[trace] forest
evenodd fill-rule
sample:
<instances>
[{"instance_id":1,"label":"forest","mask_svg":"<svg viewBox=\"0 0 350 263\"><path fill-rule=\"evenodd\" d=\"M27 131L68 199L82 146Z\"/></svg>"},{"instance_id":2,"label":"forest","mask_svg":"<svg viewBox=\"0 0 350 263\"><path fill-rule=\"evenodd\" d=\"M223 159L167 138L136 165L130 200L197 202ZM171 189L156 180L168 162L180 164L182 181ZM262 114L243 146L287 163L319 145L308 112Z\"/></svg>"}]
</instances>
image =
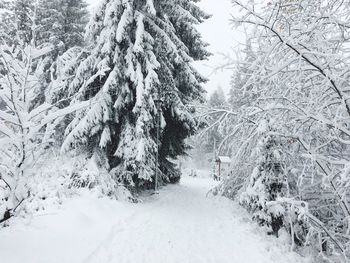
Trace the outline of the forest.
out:
<instances>
[{"instance_id":1,"label":"forest","mask_svg":"<svg viewBox=\"0 0 350 263\"><path fill-rule=\"evenodd\" d=\"M199 28L215 17L201 7L200 0L101 0L97 1L73 0L0 0L0 258L8 262L50 263L59 262L113 262L268 263L348 263L350 259L350 0L219 0L216 5L230 1L230 28L244 35L243 42L234 48L233 54L221 54L221 63L213 66L213 72L206 77L196 65L208 62L214 54ZM210 78L220 69L228 72L231 82L208 88ZM16 256L15 252L33 241L45 242L36 249L29 246ZM220 161L231 160L222 177ZM56 256L48 247L56 247L67 252ZM64 245L71 237L75 242L70 249Z\"/></svg>"}]
</instances>

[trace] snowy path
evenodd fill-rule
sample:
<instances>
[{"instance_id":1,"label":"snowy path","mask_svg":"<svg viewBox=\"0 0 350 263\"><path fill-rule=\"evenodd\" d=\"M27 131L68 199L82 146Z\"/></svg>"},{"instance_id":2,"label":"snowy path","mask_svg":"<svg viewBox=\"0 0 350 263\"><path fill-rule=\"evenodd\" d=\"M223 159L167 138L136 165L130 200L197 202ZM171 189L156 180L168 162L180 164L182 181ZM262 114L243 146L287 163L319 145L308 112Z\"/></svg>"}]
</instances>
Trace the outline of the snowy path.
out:
<instances>
[{"instance_id":1,"label":"snowy path","mask_svg":"<svg viewBox=\"0 0 350 263\"><path fill-rule=\"evenodd\" d=\"M108 263L210 263L301 263L308 262L297 255L289 252L287 246L274 247L278 243L271 237L267 237L256 227L247 220L245 213L231 201L221 198L206 198L206 193L210 189L212 182L207 179L184 178L180 185L168 186L161 191L159 196L148 197L143 204L128 204L86 196L70 202L56 213L34 218L25 225L18 223L13 227L0 231L0 258L2 262L13 263Z\"/></svg>"}]
</instances>

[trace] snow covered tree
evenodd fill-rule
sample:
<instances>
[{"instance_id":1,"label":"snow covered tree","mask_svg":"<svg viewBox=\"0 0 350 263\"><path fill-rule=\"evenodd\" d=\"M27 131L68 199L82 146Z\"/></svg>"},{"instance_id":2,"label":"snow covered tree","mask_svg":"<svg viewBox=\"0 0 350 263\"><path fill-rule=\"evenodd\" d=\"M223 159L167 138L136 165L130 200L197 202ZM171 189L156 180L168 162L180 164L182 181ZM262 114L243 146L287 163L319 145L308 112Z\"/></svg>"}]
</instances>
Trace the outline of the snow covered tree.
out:
<instances>
[{"instance_id":1,"label":"snow covered tree","mask_svg":"<svg viewBox=\"0 0 350 263\"><path fill-rule=\"evenodd\" d=\"M52 52L52 46L47 44L38 49L35 44L38 30L36 23L37 7L33 1L17 0L6 3L6 16L2 16L3 21L8 22L8 26L4 27L3 36L0 40L0 154L0 177L2 192L0 199L0 221L5 221L15 214L18 207L31 193L31 188L28 184L28 172L37 161L46 148L54 142L53 136L55 132L54 128L64 116L84 107L88 103L76 104L71 107L63 107L59 110L56 105L45 103L43 99L43 82L48 66L47 59Z\"/></svg>"},{"instance_id":2,"label":"snow covered tree","mask_svg":"<svg viewBox=\"0 0 350 263\"><path fill-rule=\"evenodd\" d=\"M253 51L251 41L248 36L244 50L240 53L243 53L243 58L238 59L239 63L235 67L235 71L232 77L231 82L231 86L228 97L228 103L230 108L235 110L239 110L244 104L249 104L253 100L255 95L252 91L253 85L247 85L254 72L250 71L249 68L250 64L254 62L255 58L254 59L255 55Z\"/></svg>"},{"instance_id":3,"label":"snow covered tree","mask_svg":"<svg viewBox=\"0 0 350 263\"><path fill-rule=\"evenodd\" d=\"M35 3L30 0L6 0L1 3L2 5L2 10L0 13L0 36L2 40L6 40L7 43L19 45L29 44L32 40L33 36L33 28L35 17Z\"/></svg>"},{"instance_id":4,"label":"snow covered tree","mask_svg":"<svg viewBox=\"0 0 350 263\"><path fill-rule=\"evenodd\" d=\"M35 3L31 0L16 0L14 3L14 10L16 22L16 33L21 41L28 44L32 41L33 37L33 21L35 18Z\"/></svg>"},{"instance_id":5,"label":"snow covered tree","mask_svg":"<svg viewBox=\"0 0 350 263\"><path fill-rule=\"evenodd\" d=\"M47 39L40 44L40 48L37 47L37 37L40 30L37 24L38 20L38 13L37 2L21 0L6 2L6 10L2 14L1 32L0 45L0 144L0 186L1 190L0 197L0 222L4 222L11 217L19 214L31 206L30 202L35 198L37 188L33 182L34 166L55 142L56 136L56 126L61 123L61 119L65 116L89 104L85 102L72 105L64 104L59 100L53 104L45 103L44 93L50 80L49 71L54 59L54 43ZM57 106L61 107L60 111Z\"/></svg>"},{"instance_id":6,"label":"snow covered tree","mask_svg":"<svg viewBox=\"0 0 350 263\"><path fill-rule=\"evenodd\" d=\"M36 40L38 46L49 43L56 47L57 53L61 52L61 53L75 46L84 46L84 30L88 20L88 14L87 5L84 0L47 0L49 1L40 0L38 1L37 16L38 35Z\"/></svg>"},{"instance_id":7,"label":"snow covered tree","mask_svg":"<svg viewBox=\"0 0 350 263\"><path fill-rule=\"evenodd\" d=\"M3 15L2 19L5 24L4 26L3 36L1 39L2 42L24 50L27 46L36 47L36 40L38 33L38 28L36 24L37 20L37 2L24 0L7 1L7 8L8 12ZM41 67L36 69L36 73L38 81L42 85L36 85L36 90L41 90L41 92L36 92L37 98L31 101L31 107L35 107L35 105L40 104L44 102L44 90L47 85L49 62L47 58L54 48L46 44L45 49L44 56L39 56L31 61L31 62L35 68L38 64Z\"/></svg>"},{"instance_id":8,"label":"snow covered tree","mask_svg":"<svg viewBox=\"0 0 350 263\"><path fill-rule=\"evenodd\" d=\"M73 120L67 127L65 141L62 148L65 152L79 145L86 145L93 153L97 146L104 149L117 180L126 184L138 188L151 186L154 182L155 169L161 169L163 182L176 181L179 176L171 159L185 153L187 146L184 140L195 131L196 122L193 117L193 110L188 104L195 99L202 99L203 90L201 84L205 81L196 71L190 63L194 60L204 59L209 55L199 33L194 26L204 21L207 16L195 5L195 1L134 1L104 0L88 24L87 37L91 44L91 50L75 69L73 79L67 82L58 80L51 93L56 94L55 90L66 91L66 97L78 93L80 101L88 101L91 106L86 110L77 113ZM157 113L156 104L161 99L161 132L160 141L156 140ZM157 168L155 156L159 150L160 164Z\"/></svg>"},{"instance_id":9,"label":"snow covered tree","mask_svg":"<svg viewBox=\"0 0 350 263\"><path fill-rule=\"evenodd\" d=\"M219 113L217 114L213 114L204 120L204 124L208 130L203 134L201 134L205 136L199 136L203 138L198 139L196 144L200 143L204 150L207 154L211 154L217 151L217 149L215 149L215 145L219 145L223 138L223 132L219 126L212 127L212 124L216 123L219 118L220 120L221 114ZM204 107L200 107L199 116L203 110L206 111L206 109L222 109L227 107L225 94L221 86L218 87L210 96ZM215 159L211 161L215 163ZM219 150L217 153L221 152Z\"/></svg>"},{"instance_id":10,"label":"snow covered tree","mask_svg":"<svg viewBox=\"0 0 350 263\"><path fill-rule=\"evenodd\" d=\"M88 6L85 0L66 0L63 4L63 12L66 19L64 25L64 37L63 42L65 43L66 49L76 46L85 46L84 38L85 28L87 24L89 19L89 15Z\"/></svg>"},{"instance_id":11,"label":"snow covered tree","mask_svg":"<svg viewBox=\"0 0 350 263\"><path fill-rule=\"evenodd\" d=\"M87 5L84 0L50 0L48 1L40 0L36 2L35 17L35 45L41 48L47 47L52 50L43 58L42 65L43 65L41 79L41 90L36 103L42 103L49 98L47 93L53 79L57 77L57 57L69 49L72 48L82 47L84 38L84 30L88 20L88 14Z\"/></svg>"},{"instance_id":12,"label":"snow covered tree","mask_svg":"<svg viewBox=\"0 0 350 263\"><path fill-rule=\"evenodd\" d=\"M9 0L4 0L4 1L0 3L0 38L4 40L9 41L12 37L12 41L15 34L14 32L16 27L14 23L14 13L11 7L11 1Z\"/></svg>"},{"instance_id":13,"label":"snow covered tree","mask_svg":"<svg viewBox=\"0 0 350 263\"><path fill-rule=\"evenodd\" d=\"M8 43L15 43L19 41L27 44L31 42L33 38L33 33L35 30L35 41L34 45L38 46L49 45L55 46L56 54L62 53L72 47L77 46L83 46L84 42L84 30L88 20L88 14L87 5L84 0L59 0L55 1L51 0L47 1L40 0L36 1L28 0L5 0L0 15L2 22L0 26L3 30L2 35L2 39L6 38Z\"/></svg>"},{"instance_id":14,"label":"snow covered tree","mask_svg":"<svg viewBox=\"0 0 350 263\"><path fill-rule=\"evenodd\" d=\"M45 113L49 108L45 105L30 112L31 102L36 95L36 89L39 82L35 72L32 72L32 62L36 57L37 51L28 46L24 49L17 49L13 52L10 47L3 43L0 45L0 99L1 103L0 114L0 142L1 146L0 157L1 162L0 173L1 185L3 189L0 199L0 220L5 220L12 216L18 206L28 195L30 190L26 186L26 171L37 156L35 153L39 150L37 139L38 134L42 127L41 122ZM42 136L43 140L47 140L47 136Z\"/></svg>"},{"instance_id":15,"label":"snow covered tree","mask_svg":"<svg viewBox=\"0 0 350 263\"><path fill-rule=\"evenodd\" d=\"M31 112L29 110L31 100L35 97L35 93L38 83L38 79L36 75L31 73L31 69L33 58L33 51L30 46L23 50L16 49L13 53L11 48L3 43L0 47L0 97L1 105L0 112L1 150L0 154L1 164L1 183L4 190L0 199L0 220L5 220L9 218L20 203L26 198L28 194L26 186L26 176L25 172L27 168L29 160L33 158L32 154L38 150L34 142L40 124L40 110ZM33 128L34 123L39 125Z\"/></svg>"},{"instance_id":16,"label":"snow covered tree","mask_svg":"<svg viewBox=\"0 0 350 263\"><path fill-rule=\"evenodd\" d=\"M286 175L285 166L281 144L273 132L268 121L264 120L259 125L258 129L260 137L258 141L257 150L255 154L256 160L256 165L251 176L250 177L248 185L240 197L241 204L246 207L252 212L254 220L258 221L262 225L267 225L271 228L274 235L278 236L278 231L283 225L285 210L282 205L273 202L285 196L286 188Z\"/></svg>"},{"instance_id":17,"label":"snow covered tree","mask_svg":"<svg viewBox=\"0 0 350 263\"><path fill-rule=\"evenodd\" d=\"M225 94L224 93L221 86L219 86L211 95L209 99L209 105L212 107L224 107L226 102Z\"/></svg>"},{"instance_id":18,"label":"snow covered tree","mask_svg":"<svg viewBox=\"0 0 350 263\"><path fill-rule=\"evenodd\" d=\"M347 262L350 254L349 248L349 226L348 221L350 217L349 188L344 188L350 180L347 169L350 160L347 153L349 149L349 136L348 123L350 116L348 101L349 94L348 75L350 54L348 50L349 40L349 22L347 18L350 13L349 5L343 1L283 1L277 0L267 2L234 0L234 4L243 12L233 19L237 26L244 25L248 34L247 39L251 40L250 50L252 62L239 64L238 71L249 76L243 83L242 90L249 94L244 104L238 104L230 110L224 109L210 110L208 114L222 113L216 125L224 125L228 131L225 141L230 143L235 150L233 176L219 187L222 193L233 198L246 190L247 175L253 174L255 160L251 156L259 136L258 128L261 121L273 115L275 135L284 140L283 150L289 157L286 165L288 186L287 197L275 202L285 206L287 213L284 219L291 218L291 223L296 218L303 218L303 230L299 232L298 245L312 245L319 253L319 258L341 262ZM296 225L290 226L292 239ZM298 211L293 209L297 203Z\"/></svg>"},{"instance_id":19,"label":"snow covered tree","mask_svg":"<svg viewBox=\"0 0 350 263\"><path fill-rule=\"evenodd\" d=\"M43 152L47 146L53 142L54 128L63 116L81 108L86 107L88 103L82 103L59 110L55 105L45 103L36 107L32 107L32 101L36 99L40 83L37 71L41 68L40 64L32 62L45 55L45 50L40 50L28 45L24 48L19 47L13 48L2 42L0 45L0 156L0 187L2 190L0 193L0 222L4 221L8 219L16 213L19 205L30 195L31 191L28 181L28 172Z\"/></svg>"},{"instance_id":20,"label":"snow covered tree","mask_svg":"<svg viewBox=\"0 0 350 263\"><path fill-rule=\"evenodd\" d=\"M36 104L44 103L45 97L46 92L52 77L55 77L56 71L55 63L58 56L70 48L84 45L84 37L85 27L88 21L88 13L86 1L80 0L38 1L17 0L13 1L6 1L4 4L4 13L2 11L0 28L2 29L1 38L10 44L23 45L30 45L51 50L45 56L41 57L42 73L40 77L41 87L41 92L38 96Z\"/></svg>"}]
</instances>

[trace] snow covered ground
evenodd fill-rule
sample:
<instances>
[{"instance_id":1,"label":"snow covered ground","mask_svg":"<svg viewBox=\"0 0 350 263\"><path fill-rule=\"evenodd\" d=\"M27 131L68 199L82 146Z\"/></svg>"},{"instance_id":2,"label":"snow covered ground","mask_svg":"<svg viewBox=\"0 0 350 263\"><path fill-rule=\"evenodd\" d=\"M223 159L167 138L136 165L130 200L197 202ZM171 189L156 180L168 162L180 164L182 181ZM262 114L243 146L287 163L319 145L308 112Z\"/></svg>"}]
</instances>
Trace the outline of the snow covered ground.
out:
<instances>
[{"instance_id":1,"label":"snow covered ground","mask_svg":"<svg viewBox=\"0 0 350 263\"><path fill-rule=\"evenodd\" d=\"M231 201L221 197L206 197L207 192L214 184L210 179L184 177L179 185L169 186L161 190L159 195L145 196L143 203L133 204L114 201L106 198L98 198L86 192L79 197L65 202L63 206L33 217L25 222L18 219L10 227L0 230L0 262L13 263L158 263L208 263L302 263L311 262L290 251L288 246L279 244L273 237L268 237L256 226L250 222L249 217L240 207Z\"/></svg>"}]
</instances>

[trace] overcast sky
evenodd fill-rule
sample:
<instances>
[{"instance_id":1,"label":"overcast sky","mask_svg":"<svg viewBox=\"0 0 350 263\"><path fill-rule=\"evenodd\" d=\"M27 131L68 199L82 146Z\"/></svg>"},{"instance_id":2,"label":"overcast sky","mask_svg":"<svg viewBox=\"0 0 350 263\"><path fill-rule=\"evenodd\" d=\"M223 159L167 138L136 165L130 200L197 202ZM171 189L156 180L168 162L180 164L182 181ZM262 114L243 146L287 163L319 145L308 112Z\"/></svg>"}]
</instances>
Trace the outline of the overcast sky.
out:
<instances>
[{"instance_id":1,"label":"overcast sky","mask_svg":"<svg viewBox=\"0 0 350 263\"><path fill-rule=\"evenodd\" d=\"M200 73L210 80L206 85L206 88L209 94L220 85L226 93L229 89L229 83L232 72L229 70L217 71L213 74L214 68L215 68L224 63L222 54L231 54L234 47L240 42L242 42L243 36L236 30L234 30L230 24L230 16L234 11L230 0L202 0L198 5L206 12L212 15L212 17L204 23L198 27L205 41L210 44L209 49L213 56L207 61L196 63L196 66ZM88 0L93 6L97 5L101 0Z\"/></svg>"},{"instance_id":2,"label":"overcast sky","mask_svg":"<svg viewBox=\"0 0 350 263\"><path fill-rule=\"evenodd\" d=\"M212 17L200 26L199 29L203 36L204 40L210 44L209 49L213 55L208 61L200 62L197 68L200 72L210 80L206 85L206 88L209 94L219 86L221 86L225 92L228 92L230 79L232 74L232 70L214 71L213 69L225 63L223 54L229 55L233 56L233 51L237 44L242 42L243 35L233 28L230 22L231 15L234 11L230 0L203 0L198 4L203 10L212 15Z\"/></svg>"}]
</instances>

